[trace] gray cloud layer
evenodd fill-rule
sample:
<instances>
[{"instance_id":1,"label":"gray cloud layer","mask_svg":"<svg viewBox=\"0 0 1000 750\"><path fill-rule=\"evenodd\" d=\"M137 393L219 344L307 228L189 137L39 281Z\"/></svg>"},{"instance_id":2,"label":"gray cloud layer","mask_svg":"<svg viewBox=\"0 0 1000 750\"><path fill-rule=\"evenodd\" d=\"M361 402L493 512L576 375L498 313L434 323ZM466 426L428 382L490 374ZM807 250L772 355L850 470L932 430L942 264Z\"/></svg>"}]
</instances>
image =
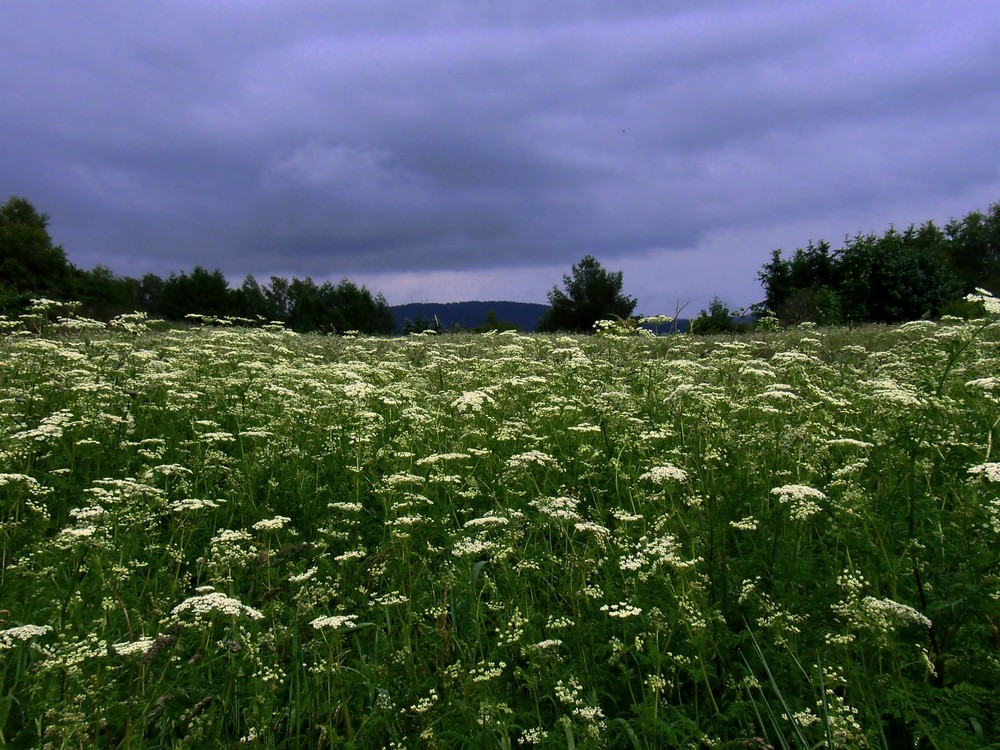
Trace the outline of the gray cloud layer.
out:
<instances>
[{"instance_id":1,"label":"gray cloud layer","mask_svg":"<svg viewBox=\"0 0 1000 750\"><path fill-rule=\"evenodd\" d=\"M322 2L104 2L18 3L6 9L0 33L0 193L25 195L53 217L53 232L79 266L104 263L123 273L168 272L201 263L238 277L246 273L376 278L389 285L425 273L468 272L470 278L525 279L593 252L608 265L664 270L704 257L756 269L776 244L804 244L811 236L789 237L789 228L847 233L883 230L888 223L943 218L1000 201L1000 65L1000 6L993 2L696 2L668 4L648 2ZM753 278L738 283L705 267L705 289L714 278L720 293L753 297ZM636 286L650 297L659 290L645 277ZM442 293L461 298L454 275ZM535 298L559 276L530 289Z\"/></svg>"}]
</instances>

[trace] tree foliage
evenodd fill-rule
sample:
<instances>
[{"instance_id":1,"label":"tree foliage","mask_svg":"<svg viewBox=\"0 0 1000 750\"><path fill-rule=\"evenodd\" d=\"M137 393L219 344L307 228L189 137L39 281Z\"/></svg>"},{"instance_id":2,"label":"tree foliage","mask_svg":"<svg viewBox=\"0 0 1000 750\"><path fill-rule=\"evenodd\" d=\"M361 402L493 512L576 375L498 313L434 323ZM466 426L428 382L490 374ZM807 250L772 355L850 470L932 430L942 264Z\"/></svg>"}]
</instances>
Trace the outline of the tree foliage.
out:
<instances>
[{"instance_id":1,"label":"tree foliage","mask_svg":"<svg viewBox=\"0 0 1000 750\"><path fill-rule=\"evenodd\" d=\"M587 255L572 267L571 274L563 276L563 290L556 286L548 293L549 309L538 322L537 331L592 332L593 324L600 319L625 318L631 315L637 303L637 299L622 294L623 276L622 271L608 272L592 255Z\"/></svg>"},{"instance_id":2,"label":"tree foliage","mask_svg":"<svg viewBox=\"0 0 1000 750\"><path fill-rule=\"evenodd\" d=\"M11 196L0 208L0 310L13 310L24 305L32 296L64 299L70 288L73 269L61 247L54 244L48 232L48 215L38 212L26 198Z\"/></svg>"},{"instance_id":3,"label":"tree foliage","mask_svg":"<svg viewBox=\"0 0 1000 750\"><path fill-rule=\"evenodd\" d=\"M318 285L310 278L300 279L271 278L264 286L249 274L238 288L231 289L222 271L197 265L190 272L180 271L165 279L151 272L138 279L118 276L109 268L99 265L88 271L77 269L68 261L62 247L54 245L48 233L48 218L24 198L12 197L0 207L0 313L17 312L26 307L32 298L43 297L80 302L83 315L106 320L126 312L141 311L170 320L181 321L191 314L265 321L280 321L301 332L316 331L341 332L351 330L372 334L392 334L395 320L385 298L344 279L335 285L329 282Z\"/></svg>"},{"instance_id":4,"label":"tree foliage","mask_svg":"<svg viewBox=\"0 0 1000 750\"><path fill-rule=\"evenodd\" d=\"M477 333L512 331L520 331L521 327L517 324L512 322L506 322L501 320L495 309L488 310L482 323L472 328L472 332Z\"/></svg>"},{"instance_id":5,"label":"tree foliage","mask_svg":"<svg viewBox=\"0 0 1000 750\"><path fill-rule=\"evenodd\" d=\"M869 322L892 323L939 315L944 307L978 287L991 289L1000 287L1000 206L998 202L987 213L973 212L962 219L953 220L942 230L931 221L901 231L891 226L883 235L861 234L846 239L842 248L832 252L827 241L797 249L787 260L777 248L758 274L767 295L763 306L773 311L787 324L809 320L826 325Z\"/></svg>"},{"instance_id":6,"label":"tree foliage","mask_svg":"<svg viewBox=\"0 0 1000 750\"><path fill-rule=\"evenodd\" d=\"M695 334L703 335L732 333L744 328L734 318L732 313L724 302L717 296L712 299L707 310L703 309L690 325L690 331Z\"/></svg>"}]
</instances>

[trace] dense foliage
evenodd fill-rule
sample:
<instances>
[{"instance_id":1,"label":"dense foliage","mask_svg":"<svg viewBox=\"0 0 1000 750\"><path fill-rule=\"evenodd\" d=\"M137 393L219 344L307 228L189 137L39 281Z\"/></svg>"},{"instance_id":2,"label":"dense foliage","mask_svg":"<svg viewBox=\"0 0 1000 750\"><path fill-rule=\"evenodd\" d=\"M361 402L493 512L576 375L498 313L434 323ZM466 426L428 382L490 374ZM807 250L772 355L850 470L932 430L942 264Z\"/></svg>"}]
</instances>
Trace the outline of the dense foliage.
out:
<instances>
[{"instance_id":1,"label":"dense foliage","mask_svg":"<svg viewBox=\"0 0 1000 750\"><path fill-rule=\"evenodd\" d=\"M857 330L798 328L734 339L683 336L641 337L626 324L589 337L500 334L396 339L304 336L278 328L146 331L141 315L103 324L70 318L54 324L41 308L0 339L0 745L49 748L254 747L833 748L986 748L1000 743L1000 466L997 462L1000 326L988 319Z\"/></svg>"},{"instance_id":2,"label":"dense foliage","mask_svg":"<svg viewBox=\"0 0 1000 750\"><path fill-rule=\"evenodd\" d=\"M623 275L621 271L609 272L591 255L587 255L573 266L570 274L563 277L563 289L554 286L547 295L550 307L538 322L536 330L544 332L564 331L569 332L590 333L596 321L615 318L623 319L631 316L637 303L636 299L623 294Z\"/></svg>"},{"instance_id":3,"label":"dense foliage","mask_svg":"<svg viewBox=\"0 0 1000 750\"><path fill-rule=\"evenodd\" d=\"M118 314L139 311L178 322L193 314L281 322L296 331L393 333L397 324L385 299L345 279L318 285L311 279L272 277L265 285L248 275L239 288L231 288L220 270L209 271L201 266L163 278L150 272L139 279L119 276L102 265L87 271L75 268L47 233L48 218L23 198L11 197L0 209L0 313L16 314L27 308L33 298L80 301L84 315L107 321ZM882 235L857 235L835 251L827 241L811 242L785 259L778 248L758 274L766 297L755 309L772 313L786 325L809 321L825 325L887 323L938 317L943 313L969 313L958 301L977 287L1000 288L1000 206L997 202L985 213L974 211L940 229L931 222L901 231L891 228ZM537 331L592 332L595 321L626 318L633 314L637 300L624 294L622 271L610 272L588 254L548 294L549 307L537 324ZM717 297L695 320L694 331L707 334L735 331L742 326ZM404 328L404 333L431 326L440 331L454 327L418 314ZM499 318L465 328L485 331L505 327Z\"/></svg>"},{"instance_id":4,"label":"dense foliage","mask_svg":"<svg viewBox=\"0 0 1000 750\"><path fill-rule=\"evenodd\" d=\"M780 250L774 250L770 262L764 265L759 275L767 296L762 305L790 324L808 320L826 325L872 322L891 323L936 316L962 296L979 287L1000 289L1000 203L996 203L984 214L975 210L962 219L949 222L942 231L931 222L901 231L891 228L881 235L859 235L846 240L842 248L833 252L828 242L810 243L785 259Z\"/></svg>"},{"instance_id":5,"label":"dense foliage","mask_svg":"<svg viewBox=\"0 0 1000 750\"><path fill-rule=\"evenodd\" d=\"M733 314L719 297L714 297L707 309L701 310L699 314L690 324L690 332L701 335L714 335L732 333L746 329L746 326L736 321Z\"/></svg>"},{"instance_id":6,"label":"dense foliage","mask_svg":"<svg viewBox=\"0 0 1000 750\"><path fill-rule=\"evenodd\" d=\"M64 249L53 244L47 230L48 219L23 198L11 197L0 209L0 313L18 313L26 309L34 297L80 302L82 314L106 321L119 314L140 311L172 321L183 321L190 315L245 318L245 322L282 322L298 332L354 330L369 334L394 332L395 320L385 299L345 279L335 285L329 282L318 285L311 279L272 277L265 286L249 275L238 289L231 289L221 270L210 271L198 265L190 272L175 273L164 279L152 272L139 279L117 276L112 270L100 265L88 271L78 269L67 260Z\"/></svg>"},{"instance_id":7,"label":"dense foliage","mask_svg":"<svg viewBox=\"0 0 1000 750\"><path fill-rule=\"evenodd\" d=\"M53 244L47 229L49 221L48 216L39 212L26 199L13 197L0 207L0 312L26 306L32 297L59 295L70 288L71 280L70 268L63 249Z\"/></svg>"}]
</instances>

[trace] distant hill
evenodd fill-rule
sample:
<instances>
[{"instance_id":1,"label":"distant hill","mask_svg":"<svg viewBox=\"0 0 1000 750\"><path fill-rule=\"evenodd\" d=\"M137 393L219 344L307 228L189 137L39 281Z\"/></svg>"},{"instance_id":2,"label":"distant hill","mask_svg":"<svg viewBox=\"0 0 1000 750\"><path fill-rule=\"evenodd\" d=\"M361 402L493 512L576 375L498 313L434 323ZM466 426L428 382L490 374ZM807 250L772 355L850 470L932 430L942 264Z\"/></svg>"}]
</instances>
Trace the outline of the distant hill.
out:
<instances>
[{"instance_id":1,"label":"distant hill","mask_svg":"<svg viewBox=\"0 0 1000 750\"><path fill-rule=\"evenodd\" d=\"M406 321L416 321L420 316L433 324L435 314L445 332L457 324L464 329L470 329L482 324L490 310L494 311L501 322L518 324L524 331L532 331L543 313L547 310L548 306L543 304L501 301L470 301L451 303L411 303L391 307L398 331L402 331Z\"/></svg>"}]
</instances>

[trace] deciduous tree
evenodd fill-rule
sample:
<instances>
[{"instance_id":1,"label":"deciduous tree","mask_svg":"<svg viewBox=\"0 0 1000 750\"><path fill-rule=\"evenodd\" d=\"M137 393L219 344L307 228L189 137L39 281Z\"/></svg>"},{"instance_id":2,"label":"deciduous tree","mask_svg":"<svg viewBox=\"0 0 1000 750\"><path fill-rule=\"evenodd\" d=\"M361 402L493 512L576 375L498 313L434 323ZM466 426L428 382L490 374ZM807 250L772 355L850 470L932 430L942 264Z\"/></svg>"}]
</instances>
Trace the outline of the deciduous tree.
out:
<instances>
[{"instance_id":1,"label":"deciduous tree","mask_svg":"<svg viewBox=\"0 0 1000 750\"><path fill-rule=\"evenodd\" d=\"M9 309L17 308L34 296L64 299L69 291L72 279L73 267L68 261L61 246L54 245L48 231L49 216L40 212L25 198L12 196L0 208L0 304Z\"/></svg>"}]
</instances>

